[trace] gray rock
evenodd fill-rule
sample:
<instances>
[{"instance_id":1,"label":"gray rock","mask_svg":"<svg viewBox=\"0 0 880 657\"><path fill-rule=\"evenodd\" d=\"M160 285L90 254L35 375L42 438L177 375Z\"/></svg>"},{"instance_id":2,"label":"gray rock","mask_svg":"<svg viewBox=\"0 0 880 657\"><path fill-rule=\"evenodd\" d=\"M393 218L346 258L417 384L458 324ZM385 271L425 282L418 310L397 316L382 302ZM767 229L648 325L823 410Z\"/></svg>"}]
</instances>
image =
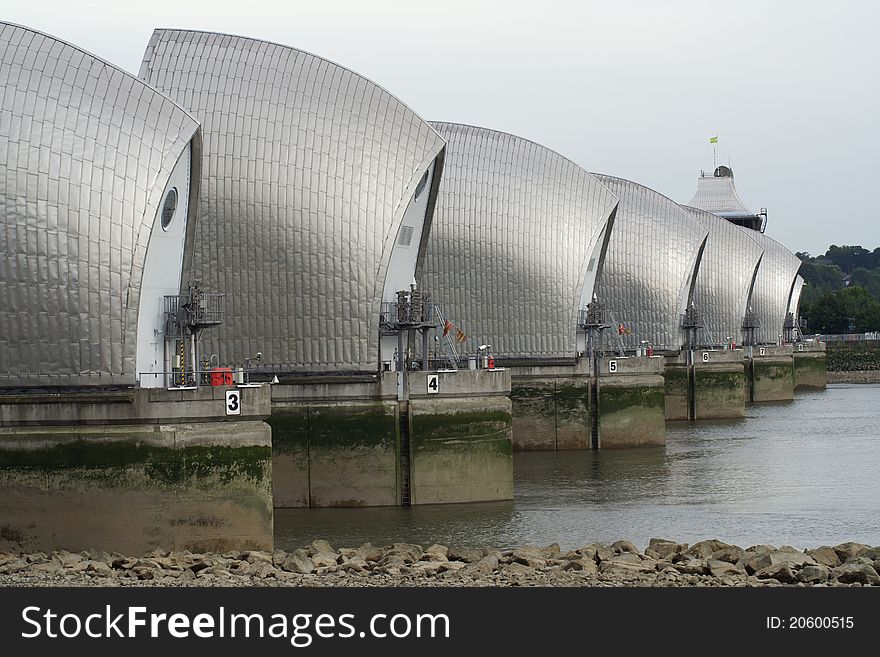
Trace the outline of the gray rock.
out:
<instances>
[{"instance_id":1,"label":"gray rock","mask_svg":"<svg viewBox=\"0 0 880 657\"><path fill-rule=\"evenodd\" d=\"M870 559L873 561L880 559L880 547L872 547L860 553L859 557L860 556Z\"/></svg>"},{"instance_id":2,"label":"gray rock","mask_svg":"<svg viewBox=\"0 0 880 657\"><path fill-rule=\"evenodd\" d=\"M9 562L2 566L0 566L0 574L12 574L28 570L32 566L25 559L18 559L17 560Z\"/></svg>"},{"instance_id":3,"label":"gray rock","mask_svg":"<svg viewBox=\"0 0 880 657\"><path fill-rule=\"evenodd\" d=\"M546 559L542 550L534 547L525 547L515 549L511 556L513 561L527 566L531 568L543 568L546 564Z\"/></svg>"},{"instance_id":4,"label":"gray rock","mask_svg":"<svg viewBox=\"0 0 880 657\"><path fill-rule=\"evenodd\" d=\"M533 568L518 562L514 562L504 566L501 570L502 573L507 575L524 576L531 576L535 575L535 571Z\"/></svg>"},{"instance_id":5,"label":"gray rock","mask_svg":"<svg viewBox=\"0 0 880 657\"><path fill-rule=\"evenodd\" d=\"M412 565L412 570L416 573L427 570L431 570L435 572L439 571L449 561L445 560L422 560Z\"/></svg>"},{"instance_id":6,"label":"gray rock","mask_svg":"<svg viewBox=\"0 0 880 657\"><path fill-rule=\"evenodd\" d=\"M753 546L746 549L745 552L759 554L765 552L772 552L776 550L775 546L768 544L761 544Z\"/></svg>"},{"instance_id":7,"label":"gray rock","mask_svg":"<svg viewBox=\"0 0 880 657\"><path fill-rule=\"evenodd\" d=\"M582 572L586 574L597 574L599 571L597 563L591 558L584 558L568 561L562 567L563 570L570 571Z\"/></svg>"},{"instance_id":8,"label":"gray rock","mask_svg":"<svg viewBox=\"0 0 880 657\"><path fill-rule=\"evenodd\" d=\"M806 565L798 572L796 577L798 581L808 584L815 584L826 581L830 575L830 569L825 565L820 563L816 565Z\"/></svg>"},{"instance_id":9,"label":"gray rock","mask_svg":"<svg viewBox=\"0 0 880 657\"><path fill-rule=\"evenodd\" d=\"M625 563L616 563L612 561L604 561L599 564L599 572L604 575L615 576L626 578L638 577L644 574L648 570L640 565Z\"/></svg>"},{"instance_id":10,"label":"gray rock","mask_svg":"<svg viewBox=\"0 0 880 657\"><path fill-rule=\"evenodd\" d=\"M230 573L240 576L249 576L255 573L257 567L246 561L235 561L229 568Z\"/></svg>"},{"instance_id":11,"label":"gray rock","mask_svg":"<svg viewBox=\"0 0 880 657\"><path fill-rule=\"evenodd\" d=\"M597 549L594 545L590 545L579 548L574 551L582 556L582 557L592 559L593 561L597 561Z\"/></svg>"},{"instance_id":12,"label":"gray rock","mask_svg":"<svg viewBox=\"0 0 880 657\"><path fill-rule=\"evenodd\" d=\"M466 567L467 565L466 563L459 561L445 561L447 562L442 562L441 569L444 572L456 572Z\"/></svg>"},{"instance_id":13,"label":"gray rock","mask_svg":"<svg viewBox=\"0 0 880 657\"><path fill-rule=\"evenodd\" d=\"M545 559L549 559L557 557L560 553L561 549L558 543L554 543L544 547L540 549L543 554Z\"/></svg>"},{"instance_id":14,"label":"gray rock","mask_svg":"<svg viewBox=\"0 0 880 657\"><path fill-rule=\"evenodd\" d=\"M637 553L633 553L627 551L616 555L605 561L610 563L634 565L638 566L642 565L642 560Z\"/></svg>"},{"instance_id":15,"label":"gray rock","mask_svg":"<svg viewBox=\"0 0 880 657\"><path fill-rule=\"evenodd\" d=\"M309 556L321 553L327 554L328 553L335 553L335 551L329 543L325 540L315 540L304 548Z\"/></svg>"},{"instance_id":16,"label":"gray rock","mask_svg":"<svg viewBox=\"0 0 880 657\"><path fill-rule=\"evenodd\" d=\"M262 563L273 564L273 555L269 553L261 551L249 551L244 554L244 560L252 564Z\"/></svg>"},{"instance_id":17,"label":"gray rock","mask_svg":"<svg viewBox=\"0 0 880 657\"><path fill-rule=\"evenodd\" d=\"M674 563L674 568L680 573L688 575L700 575L708 573L708 567L705 560L693 558L687 558Z\"/></svg>"},{"instance_id":18,"label":"gray rock","mask_svg":"<svg viewBox=\"0 0 880 657\"><path fill-rule=\"evenodd\" d=\"M706 564L710 574L715 577L722 577L726 575L736 574L740 574L744 572L739 569L732 563L726 560L710 559Z\"/></svg>"},{"instance_id":19,"label":"gray rock","mask_svg":"<svg viewBox=\"0 0 880 657\"><path fill-rule=\"evenodd\" d=\"M63 571L63 566L59 561L52 559L54 560L43 563L39 563L32 566L28 569L32 572L52 574L57 574Z\"/></svg>"},{"instance_id":20,"label":"gray rock","mask_svg":"<svg viewBox=\"0 0 880 657\"><path fill-rule=\"evenodd\" d=\"M451 561L460 561L468 563L475 563L482 559L485 555L482 550L471 548L457 548L449 547L447 553L447 558Z\"/></svg>"},{"instance_id":21,"label":"gray rock","mask_svg":"<svg viewBox=\"0 0 880 657\"><path fill-rule=\"evenodd\" d=\"M335 553L316 553L310 557L316 568L323 568L336 567L338 564L339 555Z\"/></svg>"},{"instance_id":22,"label":"gray rock","mask_svg":"<svg viewBox=\"0 0 880 657\"><path fill-rule=\"evenodd\" d=\"M728 546L713 552L711 559L719 561L724 561L735 565L744 555L744 550L736 546Z\"/></svg>"},{"instance_id":23,"label":"gray rock","mask_svg":"<svg viewBox=\"0 0 880 657\"><path fill-rule=\"evenodd\" d=\"M789 563L782 561L767 566L755 572L755 576L759 579L774 579L779 582L788 584L797 582L789 564Z\"/></svg>"},{"instance_id":24,"label":"gray rock","mask_svg":"<svg viewBox=\"0 0 880 657\"><path fill-rule=\"evenodd\" d=\"M797 552L780 552L763 552L750 556L745 557L737 564L744 568L750 574L755 574L759 571L769 567L784 564L797 568L806 565L816 565L816 561L810 555Z\"/></svg>"},{"instance_id":25,"label":"gray rock","mask_svg":"<svg viewBox=\"0 0 880 657\"><path fill-rule=\"evenodd\" d=\"M448 561L448 548L445 546L434 544L427 548L421 558L433 561Z\"/></svg>"},{"instance_id":26,"label":"gray rock","mask_svg":"<svg viewBox=\"0 0 880 657\"><path fill-rule=\"evenodd\" d=\"M620 540L613 543L611 547L619 554L626 552L627 553L639 554L639 551L634 544L628 541L624 541Z\"/></svg>"},{"instance_id":27,"label":"gray rock","mask_svg":"<svg viewBox=\"0 0 880 657\"><path fill-rule=\"evenodd\" d=\"M208 577L206 576L228 577L230 573L227 569L221 566L213 566L201 570L196 574L197 578ZM144 571L149 577L153 577L153 571Z\"/></svg>"},{"instance_id":28,"label":"gray rock","mask_svg":"<svg viewBox=\"0 0 880 657\"><path fill-rule=\"evenodd\" d=\"M796 553L800 553L800 551L792 546L787 545L783 545L776 550L779 552Z\"/></svg>"},{"instance_id":29,"label":"gray rock","mask_svg":"<svg viewBox=\"0 0 880 657\"><path fill-rule=\"evenodd\" d=\"M469 564L466 568L461 571L465 572L490 572L497 569L499 566L499 559L498 555L493 553L484 557L477 562Z\"/></svg>"},{"instance_id":30,"label":"gray rock","mask_svg":"<svg viewBox=\"0 0 880 657\"><path fill-rule=\"evenodd\" d=\"M705 559L713 558L713 554L718 551L733 547L716 539L711 540L707 540L696 543L686 550L685 554L696 558Z\"/></svg>"},{"instance_id":31,"label":"gray rock","mask_svg":"<svg viewBox=\"0 0 880 657\"><path fill-rule=\"evenodd\" d=\"M651 538L648 546L645 551L646 555L659 560L669 559L675 555L683 553L688 549L688 544L682 544L664 539L655 538Z\"/></svg>"},{"instance_id":32,"label":"gray rock","mask_svg":"<svg viewBox=\"0 0 880 657\"><path fill-rule=\"evenodd\" d=\"M846 561L846 563L851 563L863 565L873 566L874 561L863 556L855 556L849 557Z\"/></svg>"},{"instance_id":33,"label":"gray rock","mask_svg":"<svg viewBox=\"0 0 880 657\"><path fill-rule=\"evenodd\" d=\"M138 579L143 580L153 580L156 576L156 569L142 566L136 566L129 571L134 574Z\"/></svg>"},{"instance_id":34,"label":"gray rock","mask_svg":"<svg viewBox=\"0 0 880 657\"><path fill-rule=\"evenodd\" d=\"M813 557L816 562L829 568L835 568L841 564L841 562L834 549L828 546L823 546L815 549L807 550L805 553Z\"/></svg>"},{"instance_id":35,"label":"gray rock","mask_svg":"<svg viewBox=\"0 0 880 657\"><path fill-rule=\"evenodd\" d=\"M847 559L854 556L860 556L862 552L865 552L870 549L870 546L858 543L851 542L847 542L833 547L833 549L841 561L845 563Z\"/></svg>"},{"instance_id":36,"label":"gray rock","mask_svg":"<svg viewBox=\"0 0 880 657\"><path fill-rule=\"evenodd\" d=\"M52 553L51 557L63 566L69 566L83 561L83 556L77 553L73 553L61 550L63 551L57 551Z\"/></svg>"},{"instance_id":37,"label":"gray rock","mask_svg":"<svg viewBox=\"0 0 880 657\"><path fill-rule=\"evenodd\" d=\"M277 578L280 572L271 563L265 562L261 562L255 566L255 571L254 575L260 578L260 579Z\"/></svg>"},{"instance_id":38,"label":"gray rock","mask_svg":"<svg viewBox=\"0 0 880 657\"><path fill-rule=\"evenodd\" d=\"M370 568L369 564L363 557L358 554L350 558L343 561L341 568L349 572L356 572L361 573L368 572Z\"/></svg>"},{"instance_id":39,"label":"gray rock","mask_svg":"<svg viewBox=\"0 0 880 657\"><path fill-rule=\"evenodd\" d=\"M107 552L103 551L98 551L90 550L82 553L85 558L90 561L101 562L105 563L109 566L112 562L112 558Z\"/></svg>"},{"instance_id":40,"label":"gray rock","mask_svg":"<svg viewBox=\"0 0 880 657\"><path fill-rule=\"evenodd\" d=\"M376 562L380 561L384 554L384 552L382 548L372 545L372 543L368 542L358 547L357 551L364 560Z\"/></svg>"},{"instance_id":41,"label":"gray rock","mask_svg":"<svg viewBox=\"0 0 880 657\"><path fill-rule=\"evenodd\" d=\"M281 566L284 571L301 574L311 574L315 569L315 563L307 554L305 550L299 549L288 555L288 557Z\"/></svg>"},{"instance_id":42,"label":"gray rock","mask_svg":"<svg viewBox=\"0 0 880 657\"><path fill-rule=\"evenodd\" d=\"M596 559L600 561L604 561L610 559L616 555L616 551L610 546L601 544L596 546Z\"/></svg>"},{"instance_id":43,"label":"gray rock","mask_svg":"<svg viewBox=\"0 0 880 657\"><path fill-rule=\"evenodd\" d=\"M880 577L875 569L871 566L858 563L846 563L834 569L831 573L831 577L840 582L850 584L856 583L873 585L880 584Z\"/></svg>"},{"instance_id":44,"label":"gray rock","mask_svg":"<svg viewBox=\"0 0 880 657\"><path fill-rule=\"evenodd\" d=\"M413 544L401 543L394 543L390 548L386 549L384 556L380 562L390 557L398 557L403 559L406 564L411 564L419 560L423 554L423 550L421 546Z\"/></svg>"}]
</instances>

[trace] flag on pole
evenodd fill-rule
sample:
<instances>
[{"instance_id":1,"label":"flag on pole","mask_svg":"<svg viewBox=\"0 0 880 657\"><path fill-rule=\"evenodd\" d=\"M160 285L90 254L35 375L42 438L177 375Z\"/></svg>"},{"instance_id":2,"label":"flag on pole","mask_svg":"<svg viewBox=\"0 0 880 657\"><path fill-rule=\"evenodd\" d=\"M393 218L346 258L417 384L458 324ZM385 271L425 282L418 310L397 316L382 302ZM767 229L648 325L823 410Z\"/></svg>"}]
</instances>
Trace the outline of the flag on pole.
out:
<instances>
[{"instance_id":1,"label":"flag on pole","mask_svg":"<svg viewBox=\"0 0 880 657\"><path fill-rule=\"evenodd\" d=\"M445 337L448 333L454 326L452 322L447 319L445 322L443 329L442 334Z\"/></svg>"},{"instance_id":2,"label":"flag on pole","mask_svg":"<svg viewBox=\"0 0 880 657\"><path fill-rule=\"evenodd\" d=\"M711 139L709 140L711 144L717 144L718 142L718 137L717 135L709 138Z\"/></svg>"}]
</instances>

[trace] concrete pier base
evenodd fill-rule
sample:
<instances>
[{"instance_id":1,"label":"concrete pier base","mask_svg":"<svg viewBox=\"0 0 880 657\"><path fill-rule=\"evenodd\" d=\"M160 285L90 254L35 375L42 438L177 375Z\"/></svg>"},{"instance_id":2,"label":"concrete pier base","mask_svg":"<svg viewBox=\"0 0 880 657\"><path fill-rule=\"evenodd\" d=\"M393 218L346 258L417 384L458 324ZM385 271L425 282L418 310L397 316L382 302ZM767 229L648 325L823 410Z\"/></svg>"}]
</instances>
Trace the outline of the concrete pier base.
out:
<instances>
[{"instance_id":1,"label":"concrete pier base","mask_svg":"<svg viewBox=\"0 0 880 657\"><path fill-rule=\"evenodd\" d=\"M664 373L665 383L665 408L667 420L735 419L744 417L746 397L745 384L745 370L742 360L743 351L739 350L694 350L694 379L692 389L688 380L687 353L667 357Z\"/></svg>"},{"instance_id":2,"label":"concrete pier base","mask_svg":"<svg viewBox=\"0 0 880 657\"><path fill-rule=\"evenodd\" d=\"M569 366L551 365L547 366L531 365L512 368L513 446L517 451L550 450L631 447L665 444L663 380L663 358L607 358L599 361L598 394L595 399L591 393L596 381L586 360Z\"/></svg>"},{"instance_id":3,"label":"concrete pier base","mask_svg":"<svg viewBox=\"0 0 880 657\"><path fill-rule=\"evenodd\" d=\"M598 435L599 449L658 446L665 445L665 407L663 371L665 359L657 357L600 359L599 364Z\"/></svg>"},{"instance_id":4,"label":"concrete pier base","mask_svg":"<svg viewBox=\"0 0 880 657\"><path fill-rule=\"evenodd\" d=\"M272 386L272 414L269 420L273 433L274 503L277 507L387 506L405 503L422 504L502 500L513 498L510 389L510 373L499 369L449 372L407 372L406 402L398 401L398 372L383 372L381 376L309 378ZM437 376L438 393L428 392L428 376ZM401 426L408 428L408 436L401 436Z\"/></svg>"},{"instance_id":5,"label":"concrete pier base","mask_svg":"<svg viewBox=\"0 0 880 657\"><path fill-rule=\"evenodd\" d=\"M547 451L575 449L587 449L591 448L590 373L585 367L546 366L512 368L511 396L513 417L513 444L516 451Z\"/></svg>"},{"instance_id":6,"label":"concrete pier base","mask_svg":"<svg viewBox=\"0 0 880 657\"><path fill-rule=\"evenodd\" d=\"M5 396L0 397L0 551L103 550L138 554L154 548L221 552L233 549L271 550L273 546L273 520L270 428L261 420L269 414L269 388L242 389L240 416L225 416L225 388L180 391L148 390Z\"/></svg>"},{"instance_id":7,"label":"concrete pier base","mask_svg":"<svg viewBox=\"0 0 880 657\"><path fill-rule=\"evenodd\" d=\"M751 402L788 401L793 400L795 386L794 363L791 345L775 346L752 346L753 357L750 362L746 363L747 385Z\"/></svg>"},{"instance_id":8,"label":"concrete pier base","mask_svg":"<svg viewBox=\"0 0 880 657\"><path fill-rule=\"evenodd\" d=\"M828 380L827 373L826 344L818 342L802 342L795 345L793 349L795 389L826 389Z\"/></svg>"}]
</instances>

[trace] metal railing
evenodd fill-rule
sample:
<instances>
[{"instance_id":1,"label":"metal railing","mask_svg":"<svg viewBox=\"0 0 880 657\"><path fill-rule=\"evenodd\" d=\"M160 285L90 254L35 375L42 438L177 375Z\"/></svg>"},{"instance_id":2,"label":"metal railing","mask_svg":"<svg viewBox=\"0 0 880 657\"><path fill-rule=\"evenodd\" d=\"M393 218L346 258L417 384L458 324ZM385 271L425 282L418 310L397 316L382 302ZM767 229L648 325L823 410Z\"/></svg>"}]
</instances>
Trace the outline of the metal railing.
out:
<instances>
[{"instance_id":1,"label":"metal railing","mask_svg":"<svg viewBox=\"0 0 880 657\"><path fill-rule=\"evenodd\" d=\"M164 297L164 308L166 320L166 336L170 338L180 338L186 335L186 327L201 329L222 324L223 314L222 306L223 294L217 294L201 293L193 299L188 295L173 295Z\"/></svg>"},{"instance_id":2,"label":"metal railing","mask_svg":"<svg viewBox=\"0 0 880 657\"><path fill-rule=\"evenodd\" d=\"M194 370L177 370L157 372L144 372L138 373L137 380L140 387L158 388L163 387L171 389L204 387L212 385L212 375L218 376L231 374L215 368L207 370L203 369ZM257 371L241 368L231 368L232 382L217 384L225 386L246 385L251 383L250 378L251 372Z\"/></svg>"},{"instance_id":3,"label":"metal railing","mask_svg":"<svg viewBox=\"0 0 880 657\"><path fill-rule=\"evenodd\" d=\"M862 341L875 341L880 340L880 332L865 332L867 333L853 334L816 334L812 336L806 335L803 337L813 337L822 342Z\"/></svg>"}]
</instances>

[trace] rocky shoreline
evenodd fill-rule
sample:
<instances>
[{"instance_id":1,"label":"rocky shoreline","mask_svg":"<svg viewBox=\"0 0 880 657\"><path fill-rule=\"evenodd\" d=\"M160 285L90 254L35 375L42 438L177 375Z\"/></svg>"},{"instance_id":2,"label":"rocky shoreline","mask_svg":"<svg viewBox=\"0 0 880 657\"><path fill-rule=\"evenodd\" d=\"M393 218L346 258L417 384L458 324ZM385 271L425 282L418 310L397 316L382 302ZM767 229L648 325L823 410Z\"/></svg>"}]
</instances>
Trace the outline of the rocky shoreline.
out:
<instances>
[{"instance_id":1,"label":"rocky shoreline","mask_svg":"<svg viewBox=\"0 0 880 657\"><path fill-rule=\"evenodd\" d=\"M438 545L427 547L401 543L380 547L368 544L355 548L335 548L322 539L296 551L204 553L153 551L141 557L90 551L19 554L0 553L0 586L252 586L349 587L388 586L653 586L660 587L721 586L744 587L783 586L880 586L880 548L851 542L800 551L788 546L757 545L745 549L713 539L691 545L653 538L642 553L631 542L619 541L612 544L592 544L575 550L561 551L558 545L503 550L484 548L459 549Z\"/></svg>"},{"instance_id":2,"label":"rocky shoreline","mask_svg":"<svg viewBox=\"0 0 880 657\"><path fill-rule=\"evenodd\" d=\"M873 384L880 383L880 370L862 370L858 371L827 371L827 383L864 383Z\"/></svg>"}]
</instances>

